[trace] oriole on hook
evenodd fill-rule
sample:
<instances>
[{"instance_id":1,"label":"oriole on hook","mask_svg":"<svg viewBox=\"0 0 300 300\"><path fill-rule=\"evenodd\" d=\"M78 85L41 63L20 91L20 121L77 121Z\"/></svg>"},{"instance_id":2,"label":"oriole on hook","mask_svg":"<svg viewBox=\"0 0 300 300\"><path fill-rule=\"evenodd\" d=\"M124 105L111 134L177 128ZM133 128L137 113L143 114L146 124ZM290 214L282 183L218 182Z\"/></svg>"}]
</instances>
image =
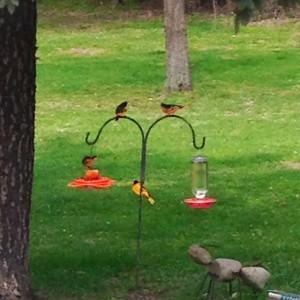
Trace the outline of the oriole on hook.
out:
<instances>
[{"instance_id":1,"label":"oriole on hook","mask_svg":"<svg viewBox=\"0 0 300 300\"><path fill-rule=\"evenodd\" d=\"M121 116L125 116L127 112L127 106L128 102L125 101L123 102L117 106L116 111L115 109L115 113L116 115L115 120L118 121Z\"/></svg>"},{"instance_id":2,"label":"oriole on hook","mask_svg":"<svg viewBox=\"0 0 300 300\"><path fill-rule=\"evenodd\" d=\"M161 108L164 113L168 115L173 115L180 109L184 108L185 106L173 104L169 104L161 103Z\"/></svg>"}]
</instances>

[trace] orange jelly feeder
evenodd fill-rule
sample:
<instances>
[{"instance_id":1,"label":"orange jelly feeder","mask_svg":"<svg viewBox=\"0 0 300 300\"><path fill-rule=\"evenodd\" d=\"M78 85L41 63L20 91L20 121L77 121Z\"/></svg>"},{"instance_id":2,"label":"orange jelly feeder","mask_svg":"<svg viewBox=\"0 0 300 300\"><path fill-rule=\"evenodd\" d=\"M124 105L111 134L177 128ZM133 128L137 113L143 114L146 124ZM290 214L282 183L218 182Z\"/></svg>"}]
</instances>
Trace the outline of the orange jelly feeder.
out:
<instances>
[{"instance_id":1,"label":"orange jelly feeder","mask_svg":"<svg viewBox=\"0 0 300 300\"><path fill-rule=\"evenodd\" d=\"M84 178L88 180L95 180L100 178L100 172L97 170L86 170L85 175L85 177Z\"/></svg>"},{"instance_id":2,"label":"orange jelly feeder","mask_svg":"<svg viewBox=\"0 0 300 300\"><path fill-rule=\"evenodd\" d=\"M115 180L113 180L107 177L102 177L100 176L100 172L97 170L86 170L85 175L84 177L78 178L68 184L68 187L72 188L87 189L99 189L108 188L112 186L115 182Z\"/></svg>"},{"instance_id":3,"label":"orange jelly feeder","mask_svg":"<svg viewBox=\"0 0 300 300\"><path fill-rule=\"evenodd\" d=\"M68 184L68 187L72 188L89 189L98 189L107 188L111 187L114 182L115 184L115 181L107 177L101 177L99 170L93 168L94 161L96 160L97 156L93 155L87 155L82 158L82 163L87 169L85 172L85 176L80 178L75 179L75 180Z\"/></svg>"}]
</instances>

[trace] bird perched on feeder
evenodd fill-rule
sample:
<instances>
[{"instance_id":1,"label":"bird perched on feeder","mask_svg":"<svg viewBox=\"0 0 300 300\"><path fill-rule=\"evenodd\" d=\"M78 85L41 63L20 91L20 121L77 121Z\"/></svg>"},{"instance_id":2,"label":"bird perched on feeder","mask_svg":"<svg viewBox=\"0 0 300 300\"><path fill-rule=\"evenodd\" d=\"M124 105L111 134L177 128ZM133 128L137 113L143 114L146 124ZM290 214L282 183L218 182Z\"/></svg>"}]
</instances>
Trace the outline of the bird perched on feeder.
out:
<instances>
[{"instance_id":1,"label":"bird perched on feeder","mask_svg":"<svg viewBox=\"0 0 300 300\"><path fill-rule=\"evenodd\" d=\"M97 156L89 156L87 155L83 157L82 162L82 163L87 169L92 170L93 168L94 161L96 160Z\"/></svg>"},{"instance_id":2,"label":"bird perched on feeder","mask_svg":"<svg viewBox=\"0 0 300 300\"><path fill-rule=\"evenodd\" d=\"M169 104L161 103L161 107L163 112L168 115L173 115L180 109L184 108L185 107L181 105Z\"/></svg>"},{"instance_id":3,"label":"bird perched on feeder","mask_svg":"<svg viewBox=\"0 0 300 300\"><path fill-rule=\"evenodd\" d=\"M134 180L132 187L132 191L137 195L139 196L141 195L148 199L148 200L152 205L156 202L155 201L150 194L146 188L143 185L141 189L141 186L138 180Z\"/></svg>"},{"instance_id":4,"label":"bird perched on feeder","mask_svg":"<svg viewBox=\"0 0 300 300\"><path fill-rule=\"evenodd\" d=\"M123 102L117 106L117 107L115 111L116 116L115 119L117 122L119 119L119 117L124 116L126 115L127 111L127 102L125 101Z\"/></svg>"}]
</instances>

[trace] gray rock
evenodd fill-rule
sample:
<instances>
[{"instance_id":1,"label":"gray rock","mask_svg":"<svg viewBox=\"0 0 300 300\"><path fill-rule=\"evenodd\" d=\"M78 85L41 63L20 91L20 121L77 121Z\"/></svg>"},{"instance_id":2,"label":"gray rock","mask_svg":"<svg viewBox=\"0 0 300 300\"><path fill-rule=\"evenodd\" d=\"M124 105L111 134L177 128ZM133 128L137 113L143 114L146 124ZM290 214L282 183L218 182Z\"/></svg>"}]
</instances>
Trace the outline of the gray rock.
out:
<instances>
[{"instance_id":1,"label":"gray rock","mask_svg":"<svg viewBox=\"0 0 300 300\"><path fill-rule=\"evenodd\" d=\"M194 262L195 262L202 265L208 265L212 262L212 258L208 251L205 250L205 249L198 245L194 244L195 245L191 245L188 251L189 254Z\"/></svg>"},{"instance_id":2,"label":"gray rock","mask_svg":"<svg viewBox=\"0 0 300 300\"><path fill-rule=\"evenodd\" d=\"M209 267L209 273L213 279L218 281L225 282L229 282L235 279L241 270L242 269L242 265L239 261L231 259L222 258L218 258L218 259L212 261Z\"/></svg>"},{"instance_id":3,"label":"gray rock","mask_svg":"<svg viewBox=\"0 0 300 300\"><path fill-rule=\"evenodd\" d=\"M268 271L261 267L243 267L241 271L241 278L244 283L255 290L263 290L266 283L269 279L270 278L270 274Z\"/></svg>"}]
</instances>

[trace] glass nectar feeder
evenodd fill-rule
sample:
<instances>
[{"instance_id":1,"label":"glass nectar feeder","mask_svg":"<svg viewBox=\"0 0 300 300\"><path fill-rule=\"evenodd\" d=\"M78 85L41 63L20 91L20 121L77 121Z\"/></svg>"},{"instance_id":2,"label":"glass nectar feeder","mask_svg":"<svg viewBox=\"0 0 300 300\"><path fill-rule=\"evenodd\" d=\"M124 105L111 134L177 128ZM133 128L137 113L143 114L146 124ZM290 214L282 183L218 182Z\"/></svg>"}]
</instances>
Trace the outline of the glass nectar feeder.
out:
<instances>
[{"instance_id":1,"label":"glass nectar feeder","mask_svg":"<svg viewBox=\"0 0 300 300\"><path fill-rule=\"evenodd\" d=\"M201 199L205 198L208 192L208 161L207 157L199 155L192 158L191 181L192 179L192 192L197 199Z\"/></svg>"},{"instance_id":2,"label":"glass nectar feeder","mask_svg":"<svg viewBox=\"0 0 300 300\"><path fill-rule=\"evenodd\" d=\"M193 208L208 208L212 206L216 201L216 199L207 196L208 192L208 160L206 156L199 155L192 158L191 177L192 191L194 198L185 199L185 203L189 206Z\"/></svg>"}]
</instances>

